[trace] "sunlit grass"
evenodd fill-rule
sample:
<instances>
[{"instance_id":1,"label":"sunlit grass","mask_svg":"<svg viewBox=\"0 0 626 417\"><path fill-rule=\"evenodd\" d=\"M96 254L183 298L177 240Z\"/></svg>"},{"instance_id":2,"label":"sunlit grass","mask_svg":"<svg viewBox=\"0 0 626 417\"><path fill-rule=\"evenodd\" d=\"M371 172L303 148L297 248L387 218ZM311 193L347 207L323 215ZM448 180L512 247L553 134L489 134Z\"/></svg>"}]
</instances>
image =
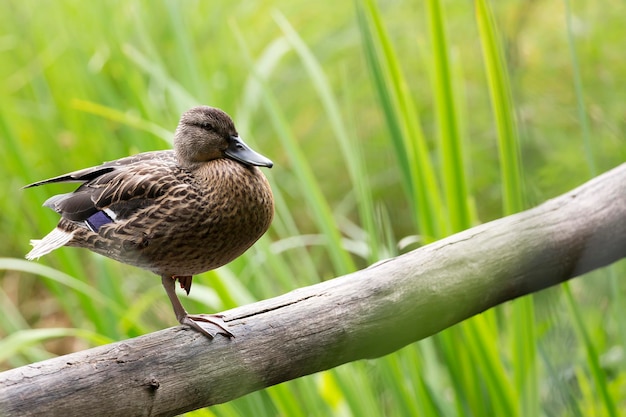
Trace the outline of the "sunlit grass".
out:
<instances>
[{"instance_id":1,"label":"sunlit grass","mask_svg":"<svg viewBox=\"0 0 626 417\"><path fill-rule=\"evenodd\" d=\"M232 114L244 139L277 164L267 172L276 198L276 218L270 231L249 252L226 267L196 277L191 296L182 298L189 311L217 311L268 297L346 273L406 250L399 241L425 244L485 220L514 213L580 183L626 158L619 130L622 98L612 80L625 76L608 65L623 60L611 52L619 46L592 32L594 53L588 51L579 31L592 26L583 10L569 10L567 32L549 19L560 15L561 2L544 1L548 13L532 14L533 20L514 21L533 10L513 1L461 3L430 1L411 6L373 1L286 3L275 8L255 2L220 7L197 2L185 9L175 2L153 3L141 0L83 5L68 0L56 3L8 2L1 6L0 67L3 110L0 120L2 187L0 198L3 257L0 261L0 359L5 369L36 361L70 350L128 338L176 324L158 277L74 248L61 249L36 263L22 260L30 239L43 236L57 221L56 214L39 206L49 195L73 189L57 185L20 191L29 182L142 151L168 148L179 114L196 103L217 105ZM361 361L284 384L191 414L201 416L270 415L418 415L422 416L527 415L613 415L626 401L625 359L615 355L626 339L621 265L572 283L566 291L552 290L508 304L378 360ZM604 15L603 30L622 34L623 23ZM600 61L604 79L593 72ZM514 24L527 24L527 34ZM583 90L583 82L597 83Z\"/></svg>"}]
</instances>

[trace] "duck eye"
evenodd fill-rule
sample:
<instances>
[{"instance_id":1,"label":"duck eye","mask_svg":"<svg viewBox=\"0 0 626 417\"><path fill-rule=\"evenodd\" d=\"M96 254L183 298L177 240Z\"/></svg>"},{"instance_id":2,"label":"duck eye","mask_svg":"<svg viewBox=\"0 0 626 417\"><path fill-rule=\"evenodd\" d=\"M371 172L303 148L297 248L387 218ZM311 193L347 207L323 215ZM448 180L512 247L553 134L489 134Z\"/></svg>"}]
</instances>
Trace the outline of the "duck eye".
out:
<instances>
[{"instance_id":1,"label":"duck eye","mask_svg":"<svg viewBox=\"0 0 626 417\"><path fill-rule=\"evenodd\" d=\"M211 123L207 122L203 122L202 125L203 128L207 130L213 130L213 127Z\"/></svg>"}]
</instances>

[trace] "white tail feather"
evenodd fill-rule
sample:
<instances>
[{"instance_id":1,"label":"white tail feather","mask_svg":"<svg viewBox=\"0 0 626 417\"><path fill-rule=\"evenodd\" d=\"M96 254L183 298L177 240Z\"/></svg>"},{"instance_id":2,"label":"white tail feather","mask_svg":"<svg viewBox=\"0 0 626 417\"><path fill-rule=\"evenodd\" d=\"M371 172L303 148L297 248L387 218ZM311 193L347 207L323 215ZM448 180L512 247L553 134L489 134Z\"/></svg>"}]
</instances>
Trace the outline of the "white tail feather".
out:
<instances>
[{"instance_id":1,"label":"white tail feather","mask_svg":"<svg viewBox=\"0 0 626 417\"><path fill-rule=\"evenodd\" d=\"M31 240L30 243L34 248L26 255L26 259L31 260L37 259L66 244L73 238L73 232L67 232L57 228L55 228L41 240Z\"/></svg>"}]
</instances>

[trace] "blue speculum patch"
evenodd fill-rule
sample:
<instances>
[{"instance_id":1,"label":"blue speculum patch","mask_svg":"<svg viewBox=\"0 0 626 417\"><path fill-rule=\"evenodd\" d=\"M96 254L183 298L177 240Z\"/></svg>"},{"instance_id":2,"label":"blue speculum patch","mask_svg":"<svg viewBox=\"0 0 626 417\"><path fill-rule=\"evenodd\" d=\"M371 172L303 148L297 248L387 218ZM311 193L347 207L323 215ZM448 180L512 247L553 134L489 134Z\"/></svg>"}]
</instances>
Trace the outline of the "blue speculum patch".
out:
<instances>
[{"instance_id":1,"label":"blue speculum patch","mask_svg":"<svg viewBox=\"0 0 626 417\"><path fill-rule=\"evenodd\" d=\"M86 225L94 232L98 232L99 229L104 225L114 221L103 211L99 211L89 217L85 221Z\"/></svg>"}]
</instances>

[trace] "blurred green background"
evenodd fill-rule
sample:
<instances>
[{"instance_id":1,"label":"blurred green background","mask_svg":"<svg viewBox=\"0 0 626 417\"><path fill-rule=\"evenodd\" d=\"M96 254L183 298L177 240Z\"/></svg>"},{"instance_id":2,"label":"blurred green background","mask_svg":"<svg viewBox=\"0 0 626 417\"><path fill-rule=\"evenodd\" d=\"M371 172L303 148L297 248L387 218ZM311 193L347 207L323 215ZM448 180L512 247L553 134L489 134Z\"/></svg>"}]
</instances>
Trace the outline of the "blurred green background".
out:
<instances>
[{"instance_id":1,"label":"blurred green background","mask_svg":"<svg viewBox=\"0 0 626 417\"><path fill-rule=\"evenodd\" d=\"M180 114L193 105L206 104L222 108L233 117L242 138L276 163L267 173L277 199L277 215L271 230L249 252L228 266L196 277L192 294L182 300L191 312L216 312L344 274L479 223L527 208L568 190L624 161L626 60L624 54L626 4L621 0L599 2L546 0L456 1L163 1L131 0L106 2L6 0L0 5L0 237L0 370L101 344L143 334L176 324L157 276L78 249L63 248L35 263L23 260L31 238L40 238L56 225L57 214L40 206L48 196L73 189L68 184L21 190L25 184L138 152L168 148ZM616 415L626 406L624 261L567 284L505 305L382 359L354 363L264 390L226 404L190 413L199 416L263 415L586 416Z\"/></svg>"}]
</instances>

